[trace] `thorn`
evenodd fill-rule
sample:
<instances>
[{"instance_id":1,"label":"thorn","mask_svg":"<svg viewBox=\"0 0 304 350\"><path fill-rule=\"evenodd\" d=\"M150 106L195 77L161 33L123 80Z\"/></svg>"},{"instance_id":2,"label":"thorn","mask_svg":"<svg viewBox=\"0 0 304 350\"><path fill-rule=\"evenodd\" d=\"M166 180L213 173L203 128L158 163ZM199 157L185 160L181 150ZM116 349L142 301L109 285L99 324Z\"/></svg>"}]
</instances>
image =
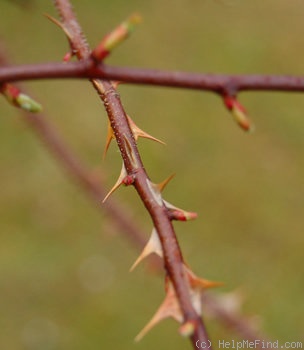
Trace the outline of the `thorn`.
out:
<instances>
[{"instance_id":1,"label":"thorn","mask_svg":"<svg viewBox=\"0 0 304 350\"><path fill-rule=\"evenodd\" d=\"M202 279L198 277L184 264L184 270L188 278L189 286L190 296L192 303L192 304L198 315L201 315L202 309L202 299L201 297L203 292L208 288L216 287L220 285L222 285L222 283L210 281L205 279Z\"/></svg>"},{"instance_id":2,"label":"thorn","mask_svg":"<svg viewBox=\"0 0 304 350\"><path fill-rule=\"evenodd\" d=\"M136 337L134 341L139 341L156 325L163 320L170 317L176 320L177 322L182 323L183 321L183 316L177 299L175 293L174 289L170 281L167 281L166 296L163 302L156 312L152 318L148 323Z\"/></svg>"},{"instance_id":3,"label":"thorn","mask_svg":"<svg viewBox=\"0 0 304 350\"><path fill-rule=\"evenodd\" d=\"M105 147L103 154L103 159L105 159L108 149L113 138L114 140L115 138L115 136L112 128L110 124L110 122L108 122L108 128Z\"/></svg>"},{"instance_id":4,"label":"thorn","mask_svg":"<svg viewBox=\"0 0 304 350\"><path fill-rule=\"evenodd\" d=\"M127 116L129 124L130 127L133 133L134 139L137 141L139 137L147 138L160 143L165 145L165 143L150 135L146 133L139 128L137 126L129 116ZM103 155L103 159L105 159L108 149L112 140L115 139L115 136L111 126L109 122L108 124L108 129L105 147ZM114 86L116 88L117 86L118 85Z\"/></svg>"},{"instance_id":5,"label":"thorn","mask_svg":"<svg viewBox=\"0 0 304 350\"><path fill-rule=\"evenodd\" d=\"M164 203L169 212L169 213L171 220L186 221L193 220L197 218L197 213L193 212L188 212L184 210L174 206L170 203L164 200Z\"/></svg>"},{"instance_id":6,"label":"thorn","mask_svg":"<svg viewBox=\"0 0 304 350\"><path fill-rule=\"evenodd\" d=\"M162 198L161 193L157 184L152 183L149 179L146 179L147 184L150 190L152 196L159 206L163 206L164 202Z\"/></svg>"},{"instance_id":7,"label":"thorn","mask_svg":"<svg viewBox=\"0 0 304 350\"><path fill-rule=\"evenodd\" d=\"M166 296L163 302L150 321L136 337L135 340L138 341L145 335L157 324L161 321L167 318L171 317L181 324L184 320L183 315L180 308L178 300L176 296L174 288L169 278L167 276L166 281ZM194 308L198 315L201 315L201 295L202 291L213 286L220 284L217 282L213 282L199 278L184 264L184 269L188 278L189 288L191 301ZM192 322L186 322L180 327L179 331L181 335L186 336L191 336L195 330L196 325Z\"/></svg>"},{"instance_id":8,"label":"thorn","mask_svg":"<svg viewBox=\"0 0 304 350\"><path fill-rule=\"evenodd\" d=\"M139 137L141 137L149 139L155 141L164 145L166 144L162 141L152 136L145 132L136 125L132 119L128 116L127 116L129 124L134 136L135 140L137 141Z\"/></svg>"},{"instance_id":9,"label":"thorn","mask_svg":"<svg viewBox=\"0 0 304 350\"><path fill-rule=\"evenodd\" d=\"M136 150L132 145L129 139L124 132L121 139L124 144L127 154L128 159L131 161L133 169L137 169L141 166L140 165L138 161L138 157L136 155Z\"/></svg>"},{"instance_id":10,"label":"thorn","mask_svg":"<svg viewBox=\"0 0 304 350\"><path fill-rule=\"evenodd\" d=\"M128 175L126 170L124 164L122 165L122 169L121 171L118 179L114 186L112 188L105 197L102 202L102 203L106 203L105 202L114 191L122 184L124 180L127 176Z\"/></svg>"},{"instance_id":11,"label":"thorn","mask_svg":"<svg viewBox=\"0 0 304 350\"><path fill-rule=\"evenodd\" d=\"M45 13L44 16L56 25L61 29L63 30L69 40L73 39L72 38L71 34L69 32L66 28L63 23L62 23L58 20L50 15Z\"/></svg>"},{"instance_id":12,"label":"thorn","mask_svg":"<svg viewBox=\"0 0 304 350\"><path fill-rule=\"evenodd\" d=\"M117 89L119 85L125 83L121 81L111 81L111 83L115 90Z\"/></svg>"},{"instance_id":13,"label":"thorn","mask_svg":"<svg viewBox=\"0 0 304 350\"><path fill-rule=\"evenodd\" d=\"M148 241L143 250L130 269L130 272L134 270L137 265L146 257L151 254L154 253L161 257L163 257L163 252L162 248L157 232L155 228L153 228L151 235Z\"/></svg>"},{"instance_id":14,"label":"thorn","mask_svg":"<svg viewBox=\"0 0 304 350\"><path fill-rule=\"evenodd\" d=\"M174 178L175 174L173 174L171 175L163 181L161 183L157 184L158 187L160 192L162 192L169 182Z\"/></svg>"},{"instance_id":15,"label":"thorn","mask_svg":"<svg viewBox=\"0 0 304 350\"><path fill-rule=\"evenodd\" d=\"M187 221L196 219L198 215L194 212L188 212L181 210L170 210L170 216L171 220L183 221Z\"/></svg>"},{"instance_id":16,"label":"thorn","mask_svg":"<svg viewBox=\"0 0 304 350\"><path fill-rule=\"evenodd\" d=\"M226 106L231 112L235 120L243 130L250 132L254 132L254 127L251 122L249 118L246 110L238 101L235 96L233 96L227 95L223 97L224 99L224 103Z\"/></svg>"},{"instance_id":17,"label":"thorn","mask_svg":"<svg viewBox=\"0 0 304 350\"><path fill-rule=\"evenodd\" d=\"M225 284L222 282L211 281L206 279L200 278L194 274L192 270L190 270L190 268L185 265L184 264L184 268L189 280L190 286L193 289L197 289L201 291L207 289L222 286Z\"/></svg>"}]
</instances>

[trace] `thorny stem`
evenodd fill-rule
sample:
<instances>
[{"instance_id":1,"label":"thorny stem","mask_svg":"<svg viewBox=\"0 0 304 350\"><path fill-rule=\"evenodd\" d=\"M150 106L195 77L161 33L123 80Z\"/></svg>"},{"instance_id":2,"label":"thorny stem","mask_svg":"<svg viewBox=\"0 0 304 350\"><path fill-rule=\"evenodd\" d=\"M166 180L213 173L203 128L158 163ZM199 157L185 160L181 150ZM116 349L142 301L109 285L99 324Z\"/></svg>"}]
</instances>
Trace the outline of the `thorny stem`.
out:
<instances>
[{"instance_id":1,"label":"thorny stem","mask_svg":"<svg viewBox=\"0 0 304 350\"><path fill-rule=\"evenodd\" d=\"M69 175L81 185L83 190L96 204L105 196L106 190L99 177L94 176L80 159L75 154L59 134L57 130L50 124L48 117L40 113L33 118L31 114L23 111L22 114L25 121L34 131L54 157L66 170ZM240 315L236 315L231 312L226 310L221 306L216 297L208 293L203 296L203 300L206 310L212 313L224 326L233 330L246 340L256 340L260 339L266 341L267 337L258 333L245 318ZM125 236L135 247L142 249L146 242L142 234L142 230L131 220L131 216L127 208L111 199L103 206L98 206L102 213L106 213ZM0 56L0 63L3 63L3 58Z\"/></svg>"},{"instance_id":2,"label":"thorny stem","mask_svg":"<svg viewBox=\"0 0 304 350\"><path fill-rule=\"evenodd\" d=\"M212 74L195 73L176 71L166 71L140 68L120 67L111 66L104 64L95 65L92 59L88 58L78 62L60 63L54 62L38 64L0 67L0 83L9 81L64 78L93 79L103 79L120 81L133 84L141 84L182 88L212 91L221 94L228 93L226 94L233 95L241 91L286 91L295 92L304 91L304 77L295 76L263 75L234 75Z\"/></svg>"},{"instance_id":3,"label":"thorny stem","mask_svg":"<svg viewBox=\"0 0 304 350\"><path fill-rule=\"evenodd\" d=\"M34 131L54 157L66 170L69 175L81 185L83 190L95 203L100 201L100 198L105 197L106 191L101 180L96 178L75 154L60 135L56 129L50 124L48 117L40 113L33 118L32 114L22 111L23 118ZM244 316L227 311L218 301L216 297L209 293L202 296L206 311L210 312L226 327L233 330L237 334L245 340L262 340L266 341L267 337L258 333L248 320ZM98 206L102 213L105 212L121 230L120 232L125 233L125 237L136 247L142 249L145 243L145 239L142 234L142 230L133 222L127 208L111 199L105 206ZM4 50L1 46L0 51L0 65L7 65L7 62L3 54Z\"/></svg>"},{"instance_id":4,"label":"thorny stem","mask_svg":"<svg viewBox=\"0 0 304 350\"><path fill-rule=\"evenodd\" d=\"M197 340L208 342L208 337L201 317L196 313L191 302L188 284L183 266L183 260L173 227L167 213L165 206L157 201L149 185L149 179L146 173L141 160L134 137L129 125L126 114L122 105L119 95L108 80L93 80L92 82L104 103L119 148L128 174L135 175L135 180L134 185L141 199L149 212L159 236L164 252L164 262L166 270L172 281L183 314L185 323L189 321L195 325L195 329L191 339L195 349ZM76 54L79 59L88 59L90 52L74 13L68 0L55 0L54 2L59 12L64 26L68 30L71 45Z\"/></svg>"},{"instance_id":5,"label":"thorny stem","mask_svg":"<svg viewBox=\"0 0 304 350\"><path fill-rule=\"evenodd\" d=\"M106 191L99 177L94 176L80 159L75 154L50 123L48 117L38 113L33 119L32 114L26 112L22 112L23 117L30 127L35 131L37 135L52 154L62 165L66 169L67 173L81 185L85 194L89 195L96 205L105 195ZM224 309L213 295L209 293L203 296L203 301L206 309L210 311L226 327L232 329L238 334L246 340L256 340L260 339L266 341L267 337L259 334L256 331L246 319L240 315L235 315L231 312ZM135 247L142 249L146 242L142 234L142 230L130 219L131 216L126 207L118 203L113 198L103 206L97 207L108 215L114 223L131 243Z\"/></svg>"}]
</instances>

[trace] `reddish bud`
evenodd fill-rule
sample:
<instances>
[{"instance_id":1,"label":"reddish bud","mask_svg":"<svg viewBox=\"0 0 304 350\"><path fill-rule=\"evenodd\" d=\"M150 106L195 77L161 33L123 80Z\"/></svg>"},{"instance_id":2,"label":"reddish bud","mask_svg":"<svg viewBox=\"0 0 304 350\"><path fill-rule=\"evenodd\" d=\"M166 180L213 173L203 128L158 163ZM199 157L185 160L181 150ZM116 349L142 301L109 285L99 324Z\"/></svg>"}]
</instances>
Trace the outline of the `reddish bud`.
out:
<instances>
[{"instance_id":1,"label":"reddish bud","mask_svg":"<svg viewBox=\"0 0 304 350\"><path fill-rule=\"evenodd\" d=\"M134 183L135 177L134 175L127 175L122 181L122 183L126 186L132 185Z\"/></svg>"},{"instance_id":2,"label":"reddish bud","mask_svg":"<svg viewBox=\"0 0 304 350\"><path fill-rule=\"evenodd\" d=\"M0 91L4 96L12 101L16 99L19 95L20 94L20 90L15 86L7 83L5 83L1 85Z\"/></svg>"},{"instance_id":3,"label":"reddish bud","mask_svg":"<svg viewBox=\"0 0 304 350\"><path fill-rule=\"evenodd\" d=\"M109 55L110 51L105 49L104 46L104 41L102 41L99 45L92 53L92 58L97 61L101 61Z\"/></svg>"},{"instance_id":4,"label":"reddish bud","mask_svg":"<svg viewBox=\"0 0 304 350\"><path fill-rule=\"evenodd\" d=\"M246 110L239 102L236 98L235 96L234 96L227 95L223 97L224 103L226 105L227 109L231 111L233 116L235 120L243 130L248 131L252 131L253 127L249 118Z\"/></svg>"},{"instance_id":5,"label":"reddish bud","mask_svg":"<svg viewBox=\"0 0 304 350\"><path fill-rule=\"evenodd\" d=\"M224 99L224 103L229 110L233 110L232 109L236 101L235 97L234 97L227 95L225 97L224 95L223 101Z\"/></svg>"},{"instance_id":6,"label":"reddish bud","mask_svg":"<svg viewBox=\"0 0 304 350\"><path fill-rule=\"evenodd\" d=\"M73 55L72 52L70 52L70 51L66 53L63 58L63 62L69 62L71 59Z\"/></svg>"},{"instance_id":7,"label":"reddish bud","mask_svg":"<svg viewBox=\"0 0 304 350\"><path fill-rule=\"evenodd\" d=\"M180 334L184 337L188 337L192 336L194 332L196 327L194 321L188 321L186 322L180 326L179 331Z\"/></svg>"},{"instance_id":8,"label":"reddish bud","mask_svg":"<svg viewBox=\"0 0 304 350\"><path fill-rule=\"evenodd\" d=\"M40 112L42 108L40 104L27 95L23 94L17 87L11 84L5 83L0 86L0 91L7 100L11 104L24 110L33 113Z\"/></svg>"},{"instance_id":9,"label":"reddish bud","mask_svg":"<svg viewBox=\"0 0 304 350\"><path fill-rule=\"evenodd\" d=\"M168 214L171 220L185 221L192 220L197 218L197 213L193 212L188 212L175 206L168 202L164 200L163 202L168 210Z\"/></svg>"},{"instance_id":10,"label":"reddish bud","mask_svg":"<svg viewBox=\"0 0 304 350\"><path fill-rule=\"evenodd\" d=\"M197 218L197 213L193 212L188 212L181 210L173 210L169 212L172 219L173 220L184 221L193 220Z\"/></svg>"},{"instance_id":11,"label":"reddish bud","mask_svg":"<svg viewBox=\"0 0 304 350\"><path fill-rule=\"evenodd\" d=\"M137 14L133 14L135 15L130 16L127 20L123 22L118 26L111 32L105 36L99 45L93 50L92 54L92 58L96 61L102 61L106 57L107 57L112 50L124 40L127 38L134 28L134 26L140 22L142 18Z\"/></svg>"}]
</instances>

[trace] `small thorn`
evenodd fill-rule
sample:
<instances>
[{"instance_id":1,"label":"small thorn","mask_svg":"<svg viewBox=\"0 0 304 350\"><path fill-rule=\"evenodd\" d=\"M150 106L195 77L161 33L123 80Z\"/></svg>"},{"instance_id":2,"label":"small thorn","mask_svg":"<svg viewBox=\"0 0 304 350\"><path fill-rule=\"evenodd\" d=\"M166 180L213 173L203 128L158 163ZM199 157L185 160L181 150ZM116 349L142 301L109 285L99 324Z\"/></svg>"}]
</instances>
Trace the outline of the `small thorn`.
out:
<instances>
[{"instance_id":1,"label":"small thorn","mask_svg":"<svg viewBox=\"0 0 304 350\"><path fill-rule=\"evenodd\" d=\"M146 179L147 184L150 190L152 196L159 206L163 206L164 202L162 198L161 193L157 184L152 183L149 179Z\"/></svg>"},{"instance_id":2,"label":"small thorn","mask_svg":"<svg viewBox=\"0 0 304 350\"><path fill-rule=\"evenodd\" d=\"M159 190L161 193L164 189L173 178L174 178L175 174L173 174L171 175L163 181L157 185L159 189Z\"/></svg>"},{"instance_id":3,"label":"small thorn","mask_svg":"<svg viewBox=\"0 0 304 350\"><path fill-rule=\"evenodd\" d=\"M206 279L200 278L194 274L192 270L190 270L190 268L185 265L184 264L184 268L189 280L190 285L192 289L196 289L203 290L211 288L223 286L224 284L223 282L211 281Z\"/></svg>"},{"instance_id":4,"label":"small thorn","mask_svg":"<svg viewBox=\"0 0 304 350\"><path fill-rule=\"evenodd\" d=\"M158 256L163 257L163 252L162 248L157 232L155 228L153 228L150 238L143 250L130 269L131 273L135 268L144 258L153 253L157 254Z\"/></svg>"},{"instance_id":5,"label":"small thorn","mask_svg":"<svg viewBox=\"0 0 304 350\"><path fill-rule=\"evenodd\" d=\"M112 140L115 139L115 136L112 128L109 122L108 124L108 129L107 133L106 142L103 154L103 159L105 159L107 152Z\"/></svg>"},{"instance_id":6,"label":"small thorn","mask_svg":"<svg viewBox=\"0 0 304 350\"><path fill-rule=\"evenodd\" d=\"M171 220L186 221L193 220L197 218L197 213L193 212L188 212L184 210L174 206L170 203L166 201L164 201L164 203L169 212L169 213Z\"/></svg>"},{"instance_id":7,"label":"small thorn","mask_svg":"<svg viewBox=\"0 0 304 350\"><path fill-rule=\"evenodd\" d=\"M149 139L162 144L164 145L166 144L162 141L152 136L145 132L136 125L132 119L128 116L128 121L131 129L133 133L135 140L138 140L139 137L141 137Z\"/></svg>"},{"instance_id":8,"label":"small thorn","mask_svg":"<svg viewBox=\"0 0 304 350\"><path fill-rule=\"evenodd\" d=\"M105 197L102 202L102 203L106 203L105 202L109 197L118 187L122 185L124 178L127 176L127 172L125 168L124 164L123 164L121 172L117 181L115 184Z\"/></svg>"},{"instance_id":9,"label":"small thorn","mask_svg":"<svg viewBox=\"0 0 304 350\"><path fill-rule=\"evenodd\" d=\"M66 29L63 23L62 23L58 20L50 15L45 13L44 16L56 25L61 29L63 30L69 40L71 40L72 37L68 30Z\"/></svg>"},{"instance_id":10,"label":"small thorn","mask_svg":"<svg viewBox=\"0 0 304 350\"><path fill-rule=\"evenodd\" d=\"M116 89L117 89L119 85L125 83L121 81L111 81L111 83L115 90Z\"/></svg>"},{"instance_id":11,"label":"small thorn","mask_svg":"<svg viewBox=\"0 0 304 350\"><path fill-rule=\"evenodd\" d=\"M205 279L201 278L197 278L194 282L193 280L193 286L196 287L203 289L215 288L223 286L224 284L223 282L213 281L212 281Z\"/></svg>"},{"instance_id":12,"label":"small thorn","mask_svg":"<svg viewBox=\"0 0 304 350\"><path fill-rule=\"evenodd\" d=\"M187 221L196 219L197 217L198 216L196 212L187 212L183 210L170 210L170 216L171 220L183 221Z\"/></svg>"},{"instance_id":13,"label":"small thorn","mask_svg":"<svg viewBox=\"0 0 304 350\"><path fill-rule=\"evenodd\" d=\"M136 337L135 340L137 342L141 340L153 327L163 320L170 317L176 320L177 322L182 323L183 321L183 316L177 299L175 293L174 289L170 281L167 284L166 296L163 302L150 321Z\"/></svg>"},{"instance_id":14,"label":"small thorn","mask_svg":"<svg viewBox=\"0 0 304 350\"><path fill-rule=\"evenodd\" d=\"M128 159L129 159L132 164L133 169L137 169L140 167L140 163L138 162L138 158L136 154L136 148L133 147L132 142L130 142L129 137L124 133L123 132L121 140L124 144Z\"/></svg>"}]
</instances>

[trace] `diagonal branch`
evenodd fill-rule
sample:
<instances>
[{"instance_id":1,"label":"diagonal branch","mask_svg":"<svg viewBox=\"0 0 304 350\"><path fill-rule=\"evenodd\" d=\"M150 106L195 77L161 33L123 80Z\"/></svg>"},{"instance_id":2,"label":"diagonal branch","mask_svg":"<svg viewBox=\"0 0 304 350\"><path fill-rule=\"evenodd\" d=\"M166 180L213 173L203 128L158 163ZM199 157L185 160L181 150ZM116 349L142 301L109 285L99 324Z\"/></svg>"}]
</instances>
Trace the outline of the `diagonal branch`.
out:
<instances>
[{"instance_id":1,"label":"diagonal branch","mask_svg":"<svg viewBox=\"0 0 304 350\"><path fill-rule=\"evenodd\" d=\"M80 184L84 192L91 197L95 205L100 202L100 198L104 197L106 191L100 179L93 176L83 162L75 154L58 133L54 126L50 125L49 118L40 113L33 118L32 114L26 112L22 112L23 117L26 122L34 131L54 157L64 167L67 172L76 182ZM233 330L241 337L246 340L264 340L268 338L259 334L255 330L241 315L235 315L224 309L213 295L209 293L203 296L203 301L207 310L211 312L224 326ZM130 219L131 215L128 212L128 208L118 203L113 199L104 205L96 207L102 211L100 212L106 213L115 225L119 228L121 233L125 234L126 239L134 246L142 249L146 242L141 229Z\"/></svg>"},{"instance_id":2,"label":"diagonal branch","mask_svg":"<svg viewBox=\"0 0 304 350\"><path fill-rule=\"evenodd\" d=\"M91 80L94 86L101 98L104 104L120 151L122 156L127 174L132 176L135 179L133 184L147 209L152 219L159 236L164 252L164 262L166 270L172 281L181 310L183 314L184 322L191 322L194 326L194 331L191 338L194 347L197 340L208 342L208 338L205 327L201 318L195 311L191 301L187 278L183 266L183 259L170 218L168 217L167 210L162 200L154 193L149 179L146 173L141 160L133 134L119 96L112 84L107 80ZM73 50L79 59L89 59L90 51L68 0L55 0L55 4L60 14L64 28L69 32L69 39Z\"/></svg>"},{"instance_id":3,"label":"diagonal branch","mask_svg":"<svg viewBox=\"0 0 304 350\"><path fill-rule=\"evenodd\" d=\"M33 118L32 114L24 112L22 114L24 120L34 131L57 161L64 167L68 174L81 186L83 190L93 201L95 206L105 194L105 190L100 178L96 179L85 165L75 154L58 133L58 132L49 122L50 118L40 113ZM266 336L259 334L245 317L239 314L234 314L230 311L226 310L212 294L208 293L203 296L203 300L206 310L214 315L219 322L226 328L231 329L242 338L245 340L267 340ZM140 229L130 218L127 208L111 199L106 205L97 207L101 212L105 212L118 227L121 233L124 233L127 240L136 247L142 250L145 240ZM4 50L0 48L0 65L7 65L7 61L3 55Z\"/></svg>"},{"instance_id":4,"label":"diagonal branch","mask_svg":"<svg viewBox=\"0 0 304 350\"><path fill-rule=\"evenodd\" d=\"M61 13L70 29L75 36L76 42L71 40L72 48L75 52L83 52L78 56L84 59L80 62L64 64L60 63L51 63L38 65L0 68L0 82L19 80L51 78L97 78L108 79L103 81L94 80L93 83L103 100L107 110L129 174L134 175L134 185L151 215L155 225L159 231L164 250L166 268L173 282L184 313L185 320L195 321L197 327L192 338L203 340L207 338L204 328L200 323L201 321L191 309L192 305L187 300L187 286L182 270L177 267L182 265L182 258L166 208L158 203L157 197L154 202L150 200L154 195L140 159L133 136L117 93L108 80L113 79L131 83L189 88L212 91L222 94L227 93L231 96L242 90L304 91L304 79L290 76L263 76L259 75L249 76L212 75L178 72L169 72L143 69L112 67L101 64L97 66L89 59L90 51L87 45L68 2L56 1L61 12L62 8L60 2L65 3L67 11ZM99 199L104 196L104 192L95 178L90 175L82 164L74 156L49 125L45 123L44 119L32 119L27 115L27 121L33 126L55 155L59 158L70 173L75 176L94 199ZM127 216L122 217L122 210L113 205L104 207L119 225L134 233L133 240L138 244L142 244L142 240L136 229ZM217 308L220 318L225 319L221 312ZM114 127L121 124L118 132ZM166 232L170 235L161 235ZM246 326L243 333L246 334Z\"/></svg>"},{"instance_id":5,"label":"diagonal branch","mask_svg":"<svg viewBox=\"0 0 304 350\"><path fill-rule=\"evenodd\" d=\"M50 123L48 117L40 113L33 118L32 114L26 112L22 112L23 117L26 122L34 131L54 157L64 167L67 172L76 182L80 184L86 194L90 196L95 204L100 202L100 198L104 197L106 191L100 179L93 176L83 162L75 154ZM246 319L240 315L235 315L224 309L213 295L209 293L203 296L203 301L207 310L211 312L225 327L232 329L241 337L246 340L264 340L268 338L260 335L256 331ZM145 243L145 239L142 234L142 231L130 218L127 207L121 205L112 199L105 205L96 207L110 217L113 223L119 228L121 233L124 233L127 240L134 246L142 249Z\"/></svg>"}]
</instances>

